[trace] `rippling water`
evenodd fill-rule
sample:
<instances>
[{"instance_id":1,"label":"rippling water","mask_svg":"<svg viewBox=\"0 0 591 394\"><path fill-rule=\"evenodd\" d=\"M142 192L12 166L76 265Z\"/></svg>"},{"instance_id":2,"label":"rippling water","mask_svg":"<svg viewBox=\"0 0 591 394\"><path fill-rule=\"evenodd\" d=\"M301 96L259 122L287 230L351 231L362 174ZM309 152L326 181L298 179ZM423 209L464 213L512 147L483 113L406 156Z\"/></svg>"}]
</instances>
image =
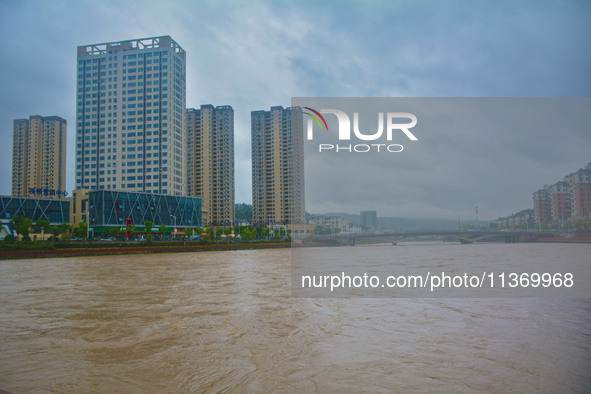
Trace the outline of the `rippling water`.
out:
<instances>
[{"instance_id":1,"label":"rippling water","mask_svg":"<svg viewBox=\"0 0 591 394\"><path fill-rule=\"evenodd\" d=\"M405 391L591 391L591 299L311 299L290 297L290 250L243 251L0 261L0 389L11 391L162 392L217 391L248 392ZM453 259L461 262L461 248L444 248L441 253L456 253ZM555 247L557 260L565 246Z\"/></svg>"}]
</instances>

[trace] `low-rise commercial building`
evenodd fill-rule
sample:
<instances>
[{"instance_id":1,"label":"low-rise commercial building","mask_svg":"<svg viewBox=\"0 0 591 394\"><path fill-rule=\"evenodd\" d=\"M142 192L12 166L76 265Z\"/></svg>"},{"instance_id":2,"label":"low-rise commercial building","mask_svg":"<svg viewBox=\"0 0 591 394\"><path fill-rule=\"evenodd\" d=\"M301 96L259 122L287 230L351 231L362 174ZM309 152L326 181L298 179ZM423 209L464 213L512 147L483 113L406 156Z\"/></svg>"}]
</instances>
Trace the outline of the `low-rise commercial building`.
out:
<instances>
[{"instance_id":1,"label":"low-rise commercial building","mask_svg":"<svg viewBox=\"0 0 591 394\"><path fill-rule=\"evenodd\" d=\"M30 219L34 222L41 220L46 220L53 224L58 224L69 223L70 219L70 201L66 199L34 198L22 197L0 196L0 219L8 221L18 216Z\"/></svg>"},{"instance_id":2,"label":"low-rise commercial building","mask_svg":"<svg viewBox=\"0 0 591 394\"><path fill-rule=\"evenodd\" d=\"M101 232L106 227L126 227L127 219L131 219L132 224L142 228L147 220L152 222L155 228L164 225L168 227L181 229L202 227L201 199L195 197L175 196L171 195L134 192L126 192L110 190L92 190L80 189L74 191L72 198L72 209L73 225L77 226L80 222L87 222L94 233Z\"/></svg>"},{"instance_id":3,"label":"low-rise commercial building","mask_svg":"<svg viewBox=\"0 0 591 394\"><path fill-rule=\"evenodd\" d=\"M23 197L0 196L0 240L9 234L15 236L15 232L9 222L17 216L33 220L32 223L42 220L48 221L52 225L59 225L70 222L70 201L66 199L36 198Z\"/></svg>"}]
</instances>

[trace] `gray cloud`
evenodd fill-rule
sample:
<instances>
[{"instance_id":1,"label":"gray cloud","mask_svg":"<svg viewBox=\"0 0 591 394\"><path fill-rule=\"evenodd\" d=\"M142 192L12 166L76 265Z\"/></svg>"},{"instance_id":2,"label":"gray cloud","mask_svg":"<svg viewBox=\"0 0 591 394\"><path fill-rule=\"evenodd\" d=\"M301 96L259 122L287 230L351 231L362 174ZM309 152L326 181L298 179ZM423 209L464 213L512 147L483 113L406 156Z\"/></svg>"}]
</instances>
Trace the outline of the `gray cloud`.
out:
<instances>
[{"instance_id":1,"label":"gray cloud","mask_svg":"<svg viewBox=\"0 0 591 394\"><path fill-rule=\"evenodd\" d=\"M390 142L383 137L377 141L362 141L353 137L348 141L337 140L338 126L334 115L326 114L329 132L316 130L312 141L306 140L306 183L307 209L312 212L338 212L358 213L363 210L376 210L383 216L454 219L458 216L474 217L475 205L480 207L481 218L493 219L533 206L532 193L546 184L555 182L591 161L591 135L589 131L591 98L454 98L366 99L294 98L294 104L318 109L341 109L352 119L353 112L359 112L360 129L368 132L376 129L377 120L372 120L378 112L411 112L420 120L412 130L419 140L410 142L400 131ZM343 148L352 144L399 143L405 147L401 153L377 153L374 148L368 153L350 153ZM333 150L319 152L319 143L342 146L339 154Z\"/></svg>"}]
</instances>

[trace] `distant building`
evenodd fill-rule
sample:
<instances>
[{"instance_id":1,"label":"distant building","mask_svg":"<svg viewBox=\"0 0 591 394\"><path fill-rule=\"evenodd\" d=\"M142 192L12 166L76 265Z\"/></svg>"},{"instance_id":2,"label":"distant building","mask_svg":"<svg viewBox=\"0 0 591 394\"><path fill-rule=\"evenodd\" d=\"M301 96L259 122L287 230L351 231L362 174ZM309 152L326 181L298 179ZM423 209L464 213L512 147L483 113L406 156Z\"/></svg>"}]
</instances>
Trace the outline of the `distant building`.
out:
<instances>
[{"instance_id":1,"label":"distant building","mask_svg":"<svg viewBox=\"0 0 591 394\"><path fill-rule=\"evenodd\" d=\"M550 203L552 217L555 222L562 223L569 222L572 214L571 192L569 183L562 181L549 186L549 193L551 197L551 205Z\"/></svg>"},{"instance_id":2,"label":"distant building","mask_svg":"<svg viewBox=\"0 0 591 394\"><path fill-rule=\"evenodd\" d=\"M584 169L580 169L576 172L565 177L565 181L570 185L571 197L571 213L572 220L578 220L591 218L591 162Z\"/></svg>"},{"instance_id":3,"label":"distant building","mask_svg":"<svg viewBox=\"0 0 591 394\"><path fill-rule=\"evenodd\" d=\"M274 106L268 111L255 111L251 112L252 156L253 224L257 226L292 224L305 224L304 178L302 112L301 107L285 108L278 106Z\"/></svg>"},{"instance_id":4,"label":"distant building","mask_svg":"<svg viewBox=\"0 0 591 394\"><path fill-rule=\"evenodd\" d=\"M375 211L362 211L361 214L361 221L362 227L364 227L375 230L377 227L377 212Z\"/></svg>"},{"instance_id":5,"label":"distant building","mask_svg":"<svg viewBox=\"0 0 591 394\"><path fill-rule=\"evenodd\" d=\"M533 193L534 210L535 220L536 224L546 224L552 222L552 215L551 204L548 190L545 188L537 191Z\"/></svg>"},{"instance_id":6,"label":"distant building","mask_svg":"<svg viewBox=\"0 0 591 394\"><path fill-rule=\"evenodd\" d=\"M304 240L314 235L315 225L313 224L293 224L288 226L291 233L292 242L300 244Z\"/></svg>"},{"instance_id":7,"label":"distant building","mask_svg":"<svg viewBox=\"0 0 591 394\"><path fill-rule=\"evenodd\" d=\"M563 180L552 185L547 185L543 188L533 193L533 197L535 217L536 224L549 225L558 225L579 220L591 219L591 162L586 167L566 176Z\"/></svg>"},{"instance_id":8,"label":"distant building","mask_svg":"<svg viewBox=\"0 0 591 394\"><path fill-rule=\"evenodd\" d=\"M527 228L535 223L535 214L533 209L526 209L514 214L504 218L499 218L497 222L499 228L514 227L523 227Z\"/></svg>"},{"instance_id":9,"label":"distant building","mask_svg":"<svg viewBox=\"0 0 591 394\"><path fill-rule=\"evenodd\" d=\"M362 229L360 225L351 224L348 219L338 216L326 216L318 215L312 217L308 222L317 226L328 226L338 230L338 233L343 234L357 233L361 233Z\"/></svg>"},{"instance_id":10,"label":"distant building","mask_svg":"<svg viewBox=\"0 0 591 394\"><path fill-rule=\"evenodd\" d=\"M79 46L77 54L76 133L76 161L75 165L76 189L106 189L176 195L186 195L186 151L185 147L186 75L186 53L170 36L155 37Z\"/></svg>"},{"instance_id":11,"label":"distant building","mask_svg":"<svg viewBox=\"0 0 591 394\"><path fill-rule=\"evenodd\" d=\"M210 226L231 225L234 221L234 202L235 196L234 165L234 112L231 106L222 106L202 105L200 109L187 108L187 174L188 196L201 197L203 210L207 215L207 220Z\"/></svg>"},{"instance_id":12,"label":"distant building","mask_svg":"<svg viewBox=\"0 0 591 394\"><path fill-rule=\"evenodd\" d=\"M37 115L33 115L26 119L15 119L13 125L12 189L11 196L59 199L64 198L66 193L66 156L67 124L66 120L57 116L44 117Z\"/></svg>"}]
</instances>

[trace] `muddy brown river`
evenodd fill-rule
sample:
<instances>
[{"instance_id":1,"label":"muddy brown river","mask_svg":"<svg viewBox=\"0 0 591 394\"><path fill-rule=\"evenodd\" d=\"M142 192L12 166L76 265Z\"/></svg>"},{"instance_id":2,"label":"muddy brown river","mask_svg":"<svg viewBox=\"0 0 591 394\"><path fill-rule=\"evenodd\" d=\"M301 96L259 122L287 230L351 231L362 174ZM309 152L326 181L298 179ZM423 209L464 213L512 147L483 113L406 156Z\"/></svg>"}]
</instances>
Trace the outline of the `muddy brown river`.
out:
<instances>
[{"instance_id":1,"label":"muddy brown river","mask_svg":"<svg viewBox=\"0 0 591 394\"><path fill-rule=\"evenodd\" d=\"M591 391L591 299L493 299L291 298L289 249L215 252L0 261L0 389L12 392L362 392L452 391L586 392ZM591 249L588 245L565 245L547 249L559 260L566 249L585 258ZM460 265L465 254L460 246L443 250L453 263ZM518 258L527 259L533 245L529 245ZM502 254L504 245L499 244L497 253Z\"/></svg>"}]
</instances>

